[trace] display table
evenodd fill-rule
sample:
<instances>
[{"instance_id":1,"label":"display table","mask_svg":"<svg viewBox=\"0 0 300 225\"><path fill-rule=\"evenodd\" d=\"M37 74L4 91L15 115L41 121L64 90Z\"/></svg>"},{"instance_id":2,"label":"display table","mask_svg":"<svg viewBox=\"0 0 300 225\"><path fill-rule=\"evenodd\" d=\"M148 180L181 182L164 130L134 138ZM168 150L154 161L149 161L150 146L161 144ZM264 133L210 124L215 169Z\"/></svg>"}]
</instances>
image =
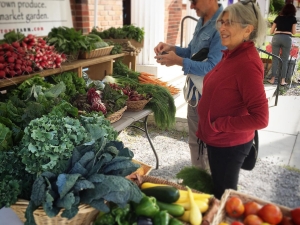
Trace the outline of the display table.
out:
<instances>
[{"instance_id":1,"label":"display table","mask_svg":"<svg viewBox=\"0 0 300 225\"><path fill-rule=\"evenodd\" d=\"M159 165L159 161L158 156L151 140L148 133L147 120L150 113L151 115L152 111L148 109L145 109L137 112L131 112L125 111L121 119L111 125L115 128L115 129L117 132L121 132L123 130L128 127L132 127L140 130L144 132L145 132L147 138L154 154L156 159L156 169L158 169ZM136 122L139 121L143 123L144 125L144 129L136 126L134 125L131 124L135 122Z\"/></svg>"}]
</instances>

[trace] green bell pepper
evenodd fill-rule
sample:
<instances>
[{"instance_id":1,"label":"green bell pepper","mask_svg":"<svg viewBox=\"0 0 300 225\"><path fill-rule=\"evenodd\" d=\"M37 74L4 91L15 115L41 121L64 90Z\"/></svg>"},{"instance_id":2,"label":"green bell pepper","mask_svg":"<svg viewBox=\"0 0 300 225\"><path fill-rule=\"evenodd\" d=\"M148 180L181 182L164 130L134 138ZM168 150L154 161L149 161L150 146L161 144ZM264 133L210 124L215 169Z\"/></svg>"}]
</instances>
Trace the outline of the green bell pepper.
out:
<instances>
[{"instance_id":1,"label":"green bell pepper","mask_svg":"<svg viewBox=\"0 0 300 225\"><path fill-rule=\"evenodd\" d=\"M135 203L134 206L135 211L136 215L140 216L144 216L152 218L159 212L159 208L156 203L156 199L153 197L149 197L145 195L144 195L140 202L139 203Z\"/></svg>"},{"instance_id":2,"label":"green bell pepper","mask_svg":"<svg viewBox=\"0 0 300 225\"><path fill-rule=\"evenodd\" d=\"M169 225L183 225L183 223L179 220L173 217L171 219L170 217Z\"/></svg>"},{"instance_id":3,"label":"green bell pepper","mask_svg":"<svg viewBox=\"0 0 300 225\"><path fill-rule=\"evenodd\" d=\"M159 212L154 216L153 223L155 225L167 225L169 224L170 216L166 210L163 210Z\"/></svg>"},{"instance_id":4,"label":"green bell pepper","mask_svg":"<svg viewBox=\"0 0 300 225\"><path fill-rule=\"evenodd\" d=\"M126 221L125 222L126 218L126 217L130 211L130 206L128 203L124 208L116 207L112 209L111 213L114 217L116 222L117 222L118 225L125 225Z\"/></svg>"}]
</instances>

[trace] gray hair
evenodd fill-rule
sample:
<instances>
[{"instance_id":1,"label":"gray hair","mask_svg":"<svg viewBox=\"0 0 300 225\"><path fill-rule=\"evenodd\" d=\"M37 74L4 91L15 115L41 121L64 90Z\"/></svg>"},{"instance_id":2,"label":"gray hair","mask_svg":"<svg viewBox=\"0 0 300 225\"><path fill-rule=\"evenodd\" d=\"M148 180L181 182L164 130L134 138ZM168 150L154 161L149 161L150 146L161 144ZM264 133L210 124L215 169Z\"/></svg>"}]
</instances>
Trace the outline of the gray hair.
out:
<instances>
[{"instance_id":1,"label":"gray hair","mask_svg":"<svg viewBox=\"0 0 300 225\"><path fill-rule=\"evenodd\" d=\"M256 46L261 46L265 40L266 34L267 25L265 20L262 15L260 10L256 4L249 1L249 3L245 4L238 2L234 4L227 6L224 10L219 16L217 20L221 19L221 18L225 12L228 12L230 21L234 21L239 22L240 26L244 28L248 25L253 25L254 29L250 35L249 40L251 40L256 43ZM256 12L256 14L255 15L254 8ZM256 17L257 14L257 19Z\"/></svg>"}]
</instances>

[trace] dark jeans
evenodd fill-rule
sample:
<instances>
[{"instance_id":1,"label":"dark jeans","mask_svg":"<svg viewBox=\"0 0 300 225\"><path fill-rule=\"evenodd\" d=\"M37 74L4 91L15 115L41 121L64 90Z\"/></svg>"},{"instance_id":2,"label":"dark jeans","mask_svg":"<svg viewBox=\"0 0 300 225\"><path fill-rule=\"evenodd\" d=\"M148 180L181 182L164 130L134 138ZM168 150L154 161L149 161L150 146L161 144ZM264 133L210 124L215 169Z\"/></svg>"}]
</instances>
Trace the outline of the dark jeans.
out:
<instances>
[{"instance_id":1,"label":"dark jeans","mask_svg":"<svg viewBox=\"0 0 300 225\"><path fill-rule=\"evenodd\" d=\"M230 147L216 147L208 145L207 146L209 163L214 187L214 193L213 193L216 198L220 199L226 189L232 189L237 190L238 179L241 166L245 158L249 154L253 141L253 140L249 142L241 145Z\"/></svg>"}]
</instances>

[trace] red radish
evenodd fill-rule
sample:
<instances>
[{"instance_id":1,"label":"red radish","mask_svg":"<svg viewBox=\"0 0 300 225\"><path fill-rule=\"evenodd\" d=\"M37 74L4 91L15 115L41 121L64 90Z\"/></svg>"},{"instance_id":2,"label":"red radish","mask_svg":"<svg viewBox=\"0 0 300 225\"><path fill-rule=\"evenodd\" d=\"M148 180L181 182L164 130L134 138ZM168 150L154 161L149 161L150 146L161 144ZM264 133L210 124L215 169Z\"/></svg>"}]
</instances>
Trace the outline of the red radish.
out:
<instances>
[{"instance_id":1,"label":"red radish","mask_svg":"<svg viewBox=\"0 0 300 225\"><path fill-rule=\"evenodd\" d=\"M21 70L21 65L19 64L15 64L14 68L17 70Z\"/></svg>"},{"instance_id":2,"label":"red radish","mask_svg":"<svg viewBox=\"0 0 300 225\"><path fill-rule=\"evenodd\" d=\"M16 73L15 71L11 70L9 73L10 76L13 77L17 74Z\"/></svg>"},{"instance_id":3,"label":"red radish","mask_svg":"<svg viewBox=\"0 0 300 225\"><path fill-rule=\"evenodd\" d=\"M5 62L5 58L2 56L0 56L0 63L4 63Z\"/></svg>"},{"instance_id":4,"label":"red radish","mask_svg":"<svg viewBox=\"0 0 300 225\"><path fill-rule=\"evenodd\" d=\"M32 71L32 68L28 66L28 68L27 66L25 71L29 73L33 72Z\"/></svg>"},{"instance_id":5,"label":"red radish","mask_svg":"<svg viewBox=\"0 0 300 225\"><path fill-rule=\"evenodd\" d=\"M14 57L10 57L6 60L10 63L12 63L16 60L15 59Z\"/></svg>"},{"instance_id":6,"label":"red radish","mask_svg":"<svg viewBox=\"0 0 300 225\"><path fill-rule=\"evenodd\" d=\"M16 60L16 64L22 64L22 60L18 59Z\"/></svg>"},{"instance_id":7,"label":"red radish","mask_svg":"<svg viewBox=\"0 0 300 225\"><path fill-rule=\"evenodd\" d=\"M11 45L15 48L19 48L20 47L20 43L16 41L17 42L13 42Z\"/></svg>"},{"instance_id":8,"label":"red radish","mask_svg":"<svg viewBox=\"0 0 300 225\"><path fill-rule=\"evenodd\" d=\"M5 66L3 65L5 64L0 63L0 70L3 70Z\"/></svg>"},{"instance_id":9,"label":"red radish","mask_svg":"<svg viewBox=\"0 0 300 225\"><path fill-rule=\"evenodd\" d=\"M5 53L6 57L11 57L12 56L12 52L8 51Z\"/></svg>"},{"instance_id":10,"label":"red radish","mask_svg":"<svg viewBox=\"0 0 300 225\"><path fill-rule=\"evenodd\" d=\"M3 49L6 50L9 48L9 44L5 43L3 43L2 46Z\"/></svg>"},{"instance_id":11,"label":"red radish","mask_svg":"<svg viewBox=\"0 0 300 225\"><path fill-rule=\"evenodd\" d=\"M5 53L5 52L1 50L0 53L0 55L4 55Z\"/></svg>"},{"instance_id":12,"label":"red radish","mask_svg":"<svg viewBox=\"0 0 300 225\"><path fill-rule=\"evenodd\" d=\"M34 35L30 34L27 35L28 40L33 40L34 39Z\"/></svg>"},{"instance_id":13,"label":"red radish","mask_svg":"<svg viewBox=\"0 0 300 225\"><path fill-rule=\"evenodd\" d=\"M6 76L5 77L6 74L4 70L0 70L0 78L5 78Z\"/></svg>"},{"instance_id":14,"label":"red radish","mask_svg":"<svg viewBox=\"0 0 300 225\"><path fill-rule=\"evenodd\" d=\"M22 75L22 71L20 70L16 70L16 75Z\"/></svg>"}]
</instances>

